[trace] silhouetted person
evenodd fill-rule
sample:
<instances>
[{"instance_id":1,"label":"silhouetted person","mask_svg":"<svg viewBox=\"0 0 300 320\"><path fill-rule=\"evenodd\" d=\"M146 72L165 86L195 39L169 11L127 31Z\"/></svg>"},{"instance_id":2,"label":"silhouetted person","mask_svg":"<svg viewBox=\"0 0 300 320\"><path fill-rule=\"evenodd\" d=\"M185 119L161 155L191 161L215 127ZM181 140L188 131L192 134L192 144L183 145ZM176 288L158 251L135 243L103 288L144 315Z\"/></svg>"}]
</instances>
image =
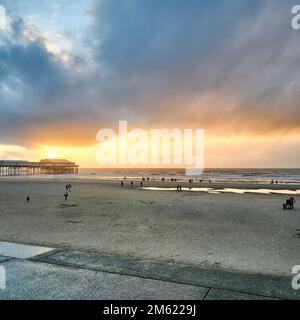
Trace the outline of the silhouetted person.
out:
<instances>
[{"instance_id":1,"label":"silhouetted person","mask_svg":"<svg viewBox=\"0 0 300 320\"><path fill-rule=\"evenodd\" d=\"M121 181L121 187L125 186L124 185L123 181Z\"/></svg>"},{"instance_id":2,"label":"silhouetted person","mask_svg":"<svg viewBox=\"0 0 300 320\"><path fill-rule=\"evenodd\" d=\"M67 200L68 196L68 192L66 190L64 194L65 200Z\"/></svg>"},{"instance_id":3,"label":"silhouetted person","mask_svg":"<svg viewBox=\"0 0 300 320\"><path fill-rule=\"evenodd\" d=\"M283 208L286 209L292 209L294 208L294 204L296 201L294 197L289 197L291 198L287 199L285 204L283 204Z\"/></svg>"},{"instance_id":4,"label":"silhouetted person","mask_svg":"<svg viewBox=\"0 0 300 320\"><path fill-rule=\"evenodd\" d=\"M131 181L131 187L133 187L133 181Z\"/></svg>"},{"instance_id":5,"label":"silhouetted person","mask_svg":"<svg viewBox=\"0 0 300 320\"><path fill-rule=\"evenodd\" d=\"M30 201L30 197L28 195L26 199L27 203L31 202Z\"/></svg>"},{"instance_id":6,"label":"silhouetted person","mask_svg":"<svg viewBox=\"0 0 300 320\"><path fill-rule=\"evenodd\" d=\"M141 187L143 187L143 181L140 182Z\"/></svg>"}]
</instances>

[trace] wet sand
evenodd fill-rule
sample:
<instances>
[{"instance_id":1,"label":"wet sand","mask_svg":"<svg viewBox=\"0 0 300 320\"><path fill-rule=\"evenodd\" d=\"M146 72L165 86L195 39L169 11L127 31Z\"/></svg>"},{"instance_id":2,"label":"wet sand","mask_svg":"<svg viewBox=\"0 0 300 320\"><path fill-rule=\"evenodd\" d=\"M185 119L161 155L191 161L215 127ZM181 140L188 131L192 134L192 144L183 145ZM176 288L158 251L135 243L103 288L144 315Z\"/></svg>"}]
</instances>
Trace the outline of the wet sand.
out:
<instances>
[{"instance_id":1,"label":"wet sand","mask_svg":"<svg viewBox=\"0 0 300 320\"><path fill-rule=\"evenodd\" d=\"M281 206L288 195L270 194L234 194L230 193L214 194L195 192L154 191L140 190L138 181L131 189L129 181L125 181L125 187L121 188L119 182L89 180L29 179L14 179L0 178L0 240L68 249L132 256L145 259L168 261L201 266L277 274L290 274L292 266L300 263L300 205L293 210L283 211ZM298 185L212 184L194 184L196 187L268 189L286 189L295 190L300 189ZM144 182L144 186L169 187L176 187L176 182L152 182ZM71 183L73 188L68 200L64 201L63 195L66 183ZM28 194L32 201L27 205L26 198Z\"/></svg>"}]
</instances>

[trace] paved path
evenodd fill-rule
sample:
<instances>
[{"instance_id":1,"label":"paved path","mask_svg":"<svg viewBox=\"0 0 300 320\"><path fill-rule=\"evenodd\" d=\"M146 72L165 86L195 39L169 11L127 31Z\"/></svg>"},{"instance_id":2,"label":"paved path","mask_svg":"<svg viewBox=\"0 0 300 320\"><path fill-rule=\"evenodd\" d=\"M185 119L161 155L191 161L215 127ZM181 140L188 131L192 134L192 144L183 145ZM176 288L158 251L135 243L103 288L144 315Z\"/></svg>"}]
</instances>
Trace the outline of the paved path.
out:
<instances>
[{"instance_id":1,"label":"paved path","mask_svg":"<svg viewBox=\"0 0 300 320\"><path fill-rule=\"evenodd\" d=\"M291 285L292 277L236 272L227 270L211 269L188 265L183 265L151 261L143 261L128 257L109 255L101 255L87 252L71 251L7 243L0 242L0 272L5 272L6 278L6 289L0 289L0 299L195 299L199 300L234 299L300 299L300 291L292 290Z\"/></svg>"}]
</instances>

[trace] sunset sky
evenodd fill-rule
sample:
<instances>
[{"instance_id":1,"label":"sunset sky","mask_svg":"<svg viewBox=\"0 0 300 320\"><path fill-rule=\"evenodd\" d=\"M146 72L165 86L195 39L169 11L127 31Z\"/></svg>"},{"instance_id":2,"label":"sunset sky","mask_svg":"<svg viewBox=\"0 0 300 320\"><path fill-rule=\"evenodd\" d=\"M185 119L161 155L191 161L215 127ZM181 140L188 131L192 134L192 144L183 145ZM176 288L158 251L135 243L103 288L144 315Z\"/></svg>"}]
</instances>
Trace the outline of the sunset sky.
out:
<instances>
[{"instance_id":1,"label":"sunset sky","mask_svg":"<svg viewBox=\"0 0 300 320\"><path fill-rule=\"evenodd\" d=\"M96 156L96 134L102 127L117 128L119 120L127 120L131 128L205 128L205 167L300 167L300 32L291 28L291 9L295 1L285 0L106 0L0 0L7 12L7 30L0 30L0 159L17 159L38 160L49 155L75 160L83 167L97 167Z\"/></svg>"}]
</instances>

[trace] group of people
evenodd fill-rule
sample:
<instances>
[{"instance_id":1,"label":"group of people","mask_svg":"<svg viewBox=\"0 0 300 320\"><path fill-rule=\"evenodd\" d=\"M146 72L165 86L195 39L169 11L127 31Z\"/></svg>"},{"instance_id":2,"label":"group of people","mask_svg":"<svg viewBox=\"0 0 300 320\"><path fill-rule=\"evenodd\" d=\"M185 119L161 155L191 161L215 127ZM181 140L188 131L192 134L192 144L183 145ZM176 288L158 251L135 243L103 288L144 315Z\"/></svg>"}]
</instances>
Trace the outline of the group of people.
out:
<instances>
[{"instance_id":1,"label":"group of people","mask_svg":"<svg viewBox=\"0 0 300 320\"><path fill-rule=\"evenodd\" d=\"M124 181L121 181L120 184L123 189L124 186ZM140 183L141 187L143 186L143 181L144 181L143 179ZM130 183L131 187L133 187L133 183L134 184L132 180Z\"/></svg>"},{"instance_id":2,"label":"group of people","mask_svg":"<svg viewBox=\"0 0 300 320\"><path fill-rule=\"evenodd\" d=\"M283 205L283 209L294 209L294 205L296 201L294 197L289 197Z\"/></svg>"},{"instance_id":3,"label":"group of people","mask_svg":"<svg viewBox=\"0 0 300 320\"><path fill-rule=\"evenodd\" d=\"M271 180L271 184L278 184L279 183L278 180L273 180L275 179Z\"/></svg>"},{"instance_id":4,"label":"group of people","mask_svg":"<svg viewBox=\"0 0 300 320\"><path fill-rule=\"evenodd\" d=\"M71 192L72 186L71 184L67 184L65 187L64 197L66 201L68 197L69 196L69 192ZM26 198L26 202L29 203L31 199L30 198L28 195Z\"/></svg>"},{"instance_id":5,"label":"group of people","mask_svg":"<svg viewBox=\"0 0 300 320\"><path fill-rule=\"evenodd\" d=\"M66 201L69 195L69 192L71 192L72 186L71 184L67 184L65 187L65 190L64 197Z\"/></svg>"}]
</instances>

